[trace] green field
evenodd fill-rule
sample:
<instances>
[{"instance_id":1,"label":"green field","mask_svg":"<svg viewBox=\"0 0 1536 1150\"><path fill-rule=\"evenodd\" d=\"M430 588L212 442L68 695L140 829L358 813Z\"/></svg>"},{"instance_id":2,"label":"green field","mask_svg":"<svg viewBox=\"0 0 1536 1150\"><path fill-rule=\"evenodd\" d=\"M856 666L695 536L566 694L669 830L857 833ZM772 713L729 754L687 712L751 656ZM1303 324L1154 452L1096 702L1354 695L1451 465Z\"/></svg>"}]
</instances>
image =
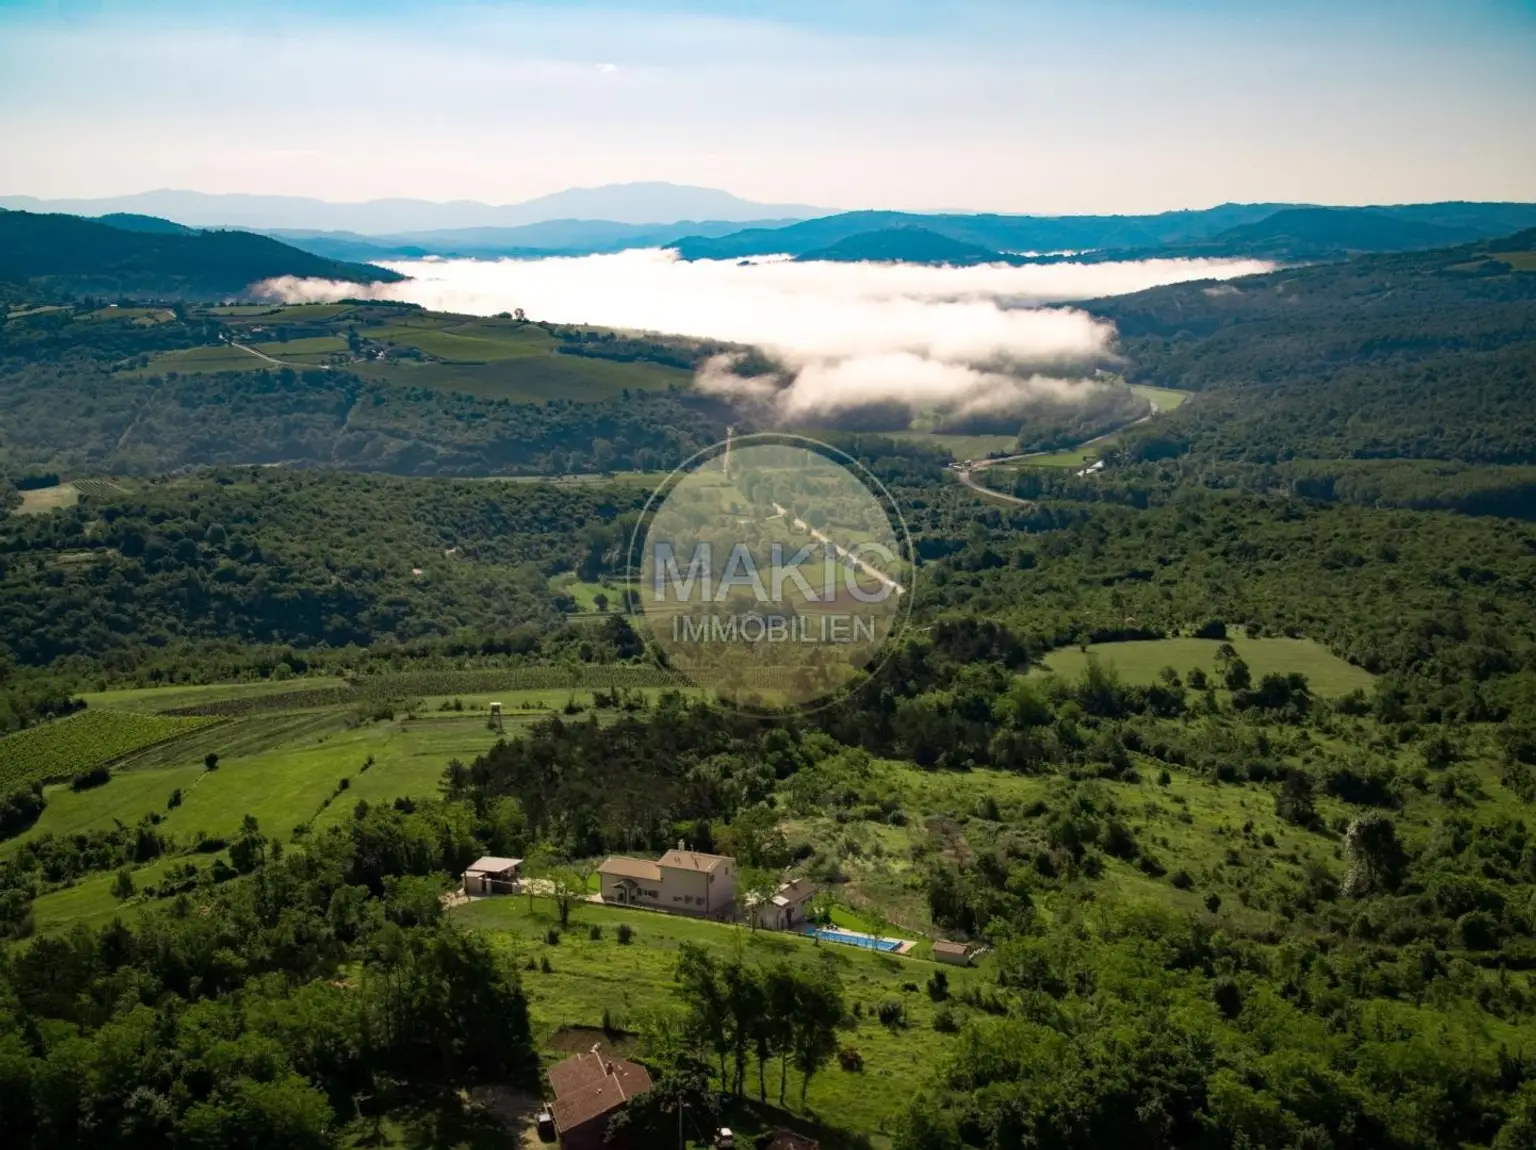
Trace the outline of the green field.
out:
<instances>
[{"instance_id":1,"label":"green field","mask_svg":"<svg viewBox=\"0 0 1536 1150\"><path fill-rule=\"evenodd\" d=\"M1001 435L967 435L909 430L890 434L892 438L945 448L957 460L978 459L993 455L1004 455L1017 450L1017 436Z\"/></svg>"},{"instance_id":2,"label":"green field","mask_svg":"<svg viewBox=\"0 0 1536 1150\"><path fill-rule=\"evenodd\" d=\"M1045 669L1067 676L1078 676L1085 668L1090 657L1115 670L1130 684L1149 684L1155 681L1163 668L1171 666L1183 677L1195 666L1214 676L1216 665L1215 655L1222 641L1184 637L1168 639L1091 644L1085 652L1077 648L1060 648L1045 657ZM1315 642L1309 639L1236 637L1229 640L1241 658L1250 666L1255 682L1266 674L1299 672L1307 676L1313 692L1327 696L1340 696L1356 689L1369 690L1374 680L1369 673L1344 661Z\"/></svg>"},{"instance_id":3,"label":"green field","mask_svg":"<svg viewBox=\"0 0 1536 1150\"><path fill-rule=\"evenodd\" d=\"M0 738L0 787L10 787L35 781L62 780L207 724L208 719L89 710L83 713L46 723Z\"/></svg>"},{"instance_id":4,"label":"green field","mask_svg":"<svg viewBox=\"0 0 1536 1150\"><path fill-rule=\"evenodd\" d=\"M81 492L75 484L66 482L52 487L34 489L21 492L22 502L15 510L15 514L42 514L56 509L72 507L78 502Z\"/></svg>"},{"instance_id":5,"label":"green field","mask_svg":"<svg viewBox=\"0 0 1536 1150\"><path fill-rule=\"evenodd\" d=\"M620 582L604 583L579 581L572 572L551 577L549 584L554 591L571 595L579 612L615 611L622 607L625 585ZM595 600L598 594L605 596L606 606L601 609Z\"/></svg>"},{"instance_id":6,"label":"green field","mask_svg":"<svg viewBox=\"0 0 1536 1150\"><path fill-rule=\"evenodd\" d=\"M831 962L839 973L850 1008L858 1002L862 1016L841 1033L840 1042L864 1056L863 1072L844 1072L835 1060L811 1081L805 1112L799 1111L799 1076L791 1069L788 1099L795 1114L811 1114L833 1130L874 1132L872 1145L888 1146L892 1121L956 1039L933 1029L934 1004L924 992L903 989L904 983L920 987L937 965L926 960L869 953L852 946L815 942L801 936L691 920L659 913L579 904L557 946L545 943L544 934L557 923L552 904L536 899L532 913L525 897L478 899L451 912L462 925L486 932L523 962L548 957L552 972L528 971L523 979L537 1040L547 1053L562 1027L602 1025L605 1013L616 1027L637 1027L645 1014L675 1001L673 973L681 943L693 942L727 954L739 947L750 961ZM872 1017L876 1006L892 999L906 1006L907 1027L886 1027ZM980 971L945 968L953 989L984 977ZM631 945L620 945L614 936L619 923L628 923L635 932ZM602 939L590 940L587 933L593 924L602 928ZM969 1008L950 1004L962 1019ZM770 1082L770 1099L776 1095L777 1080ZM756 1073L749 1075L755 1098Z\"/></svg>"},{"instance_id":7,"label":"green field","mask_svg":"<svg viewBox=\"0 0 1536 1150\"><path fill-rule=\"evenodd\" d=\"M1133 384L1128 386L1132 392L1149 400L1157 413L1173 410L1183 404L1189 397L1191 392L1175 389Z\"/></svg>"},{"instance_id":8,"label":"green field","mask_svg":"<svg viewBox=\"0 0 1536 1150\"><path fill-rule=\"evenodd\" d=\"M434 362L389 362L361 361L347 368L368 379L401 386L444 389L517 402L540 402L554 397L587 403L615 398L625 390L664 390L672 386L687 388L691 383L691 373L675 368L647 362L624 363L555 353L552 349L544 353L507 358L482 364Z\"/></svg>"}]
</instances>

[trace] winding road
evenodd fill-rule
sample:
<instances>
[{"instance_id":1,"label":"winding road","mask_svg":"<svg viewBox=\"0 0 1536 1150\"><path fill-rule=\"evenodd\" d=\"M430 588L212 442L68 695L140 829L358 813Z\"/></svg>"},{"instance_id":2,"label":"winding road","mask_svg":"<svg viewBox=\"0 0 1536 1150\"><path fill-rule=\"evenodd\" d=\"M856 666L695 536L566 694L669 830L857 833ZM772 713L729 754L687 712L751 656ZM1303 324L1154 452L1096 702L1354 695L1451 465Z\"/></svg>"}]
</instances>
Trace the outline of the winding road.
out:
<instances>
[{"instance_id":1,"label":"winding road","mask_svg":"<svg viewBox=\"0 0 1536 1150\"><path fill-rule=\"evenodd\" d=\"M1147 414L1088 440L1069 447L969 461L955 472L960 482L978 494L1021 506L1034 506L1036 501L1019 497L987 487L975 479L975 473L997 465L1011 463L1069 451L1079 451L1105 441L1132 427L1148 422L1159 414L1159 409L1155 406Z\"/></svg>"}]
</instances>

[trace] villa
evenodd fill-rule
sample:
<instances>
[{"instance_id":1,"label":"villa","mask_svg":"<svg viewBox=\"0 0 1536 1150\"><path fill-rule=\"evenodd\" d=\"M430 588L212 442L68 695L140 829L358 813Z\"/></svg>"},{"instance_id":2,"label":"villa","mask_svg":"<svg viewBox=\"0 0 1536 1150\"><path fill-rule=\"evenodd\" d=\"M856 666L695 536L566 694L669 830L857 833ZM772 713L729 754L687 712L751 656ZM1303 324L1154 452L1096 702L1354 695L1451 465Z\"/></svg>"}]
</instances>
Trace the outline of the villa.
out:
<instances>
[{"instance_id":1,"label":"villa","mask_svg":"<svg viewBox=\"0 0 1536 1150\"><path fill-rule=\"evenodd\" d=\"M603 902L703 917L726 918L734 913L737 871L735 858L687 850L680 842L678 847L668 851L656 861L612 855L599 866L600 894Z\"/></svg>"}]
</instances>

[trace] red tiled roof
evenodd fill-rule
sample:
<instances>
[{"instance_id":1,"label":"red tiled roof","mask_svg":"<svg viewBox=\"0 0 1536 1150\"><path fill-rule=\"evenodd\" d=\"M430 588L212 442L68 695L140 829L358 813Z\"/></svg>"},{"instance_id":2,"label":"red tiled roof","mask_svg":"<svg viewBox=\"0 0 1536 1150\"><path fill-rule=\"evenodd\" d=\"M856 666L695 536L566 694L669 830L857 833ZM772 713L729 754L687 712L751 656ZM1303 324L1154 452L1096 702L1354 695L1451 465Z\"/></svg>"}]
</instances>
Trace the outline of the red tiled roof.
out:
<instances>
[{"instance_id":1,"label":"red tiled roof","mask_svg":"<svg viewBox=\"0 0 1536 1150\"><path fill-rule=\"evenodd\" d=\"M552 1110L557 1132L568 1132L616 1109L630 1098L651 1088L652 1082L644 1066L622 1059L606 1059L596 1053L576 1055L549 1068L548 1077L556 1097Z\"/></svg>"},{"instance_id":2,"label":"red tiled roof","mask_svg":"<svg viewBox=\"0 0 1536 1150\"><path fill-rule=\"evenodd\" d=\"M651 861L620 856L612 856L605 860L598 869L600 874L646 880L659 883L662 877L660 867L657 863Z\"/></svg>"},{"instance_id":3,"label":"red tiled roof","mask_svg":"<svg viewBox=\"0 0 1536 1150\"><path fill-rule=\"evenodd\" d=\"M659 861L659 866L706 872L712 872L720 866L735 861L729 857L684 850L674 849L666 852Z\"/></svg>"}]
</instances>

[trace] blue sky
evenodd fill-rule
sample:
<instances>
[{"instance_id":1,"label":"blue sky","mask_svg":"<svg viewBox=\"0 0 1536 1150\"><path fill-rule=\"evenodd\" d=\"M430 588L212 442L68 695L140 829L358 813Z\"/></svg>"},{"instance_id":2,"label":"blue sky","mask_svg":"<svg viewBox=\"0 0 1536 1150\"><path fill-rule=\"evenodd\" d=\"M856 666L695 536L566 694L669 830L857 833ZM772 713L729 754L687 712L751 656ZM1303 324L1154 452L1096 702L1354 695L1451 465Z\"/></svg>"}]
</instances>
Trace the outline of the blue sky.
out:
<instances>
[{"instance_id":1,"label":"blue sky","mask_svg":"<svg viewBox=\"0 0 1536 1150\"><path fill-rule=\"evenodd\" d=\"M397 196L511 202L574 185L657 179L722 187L753 199L846 207L1064 212L1142 211L1265 199L1347 203L1536 198L1536 3L1505 0L1249 3L1238 0L1082 0L1076 3L726 2L425 5L396 2L230 5L0 0L0 193L90 197L165 187L312 195L339 201Z\"/></svg>"}]
</instances>

